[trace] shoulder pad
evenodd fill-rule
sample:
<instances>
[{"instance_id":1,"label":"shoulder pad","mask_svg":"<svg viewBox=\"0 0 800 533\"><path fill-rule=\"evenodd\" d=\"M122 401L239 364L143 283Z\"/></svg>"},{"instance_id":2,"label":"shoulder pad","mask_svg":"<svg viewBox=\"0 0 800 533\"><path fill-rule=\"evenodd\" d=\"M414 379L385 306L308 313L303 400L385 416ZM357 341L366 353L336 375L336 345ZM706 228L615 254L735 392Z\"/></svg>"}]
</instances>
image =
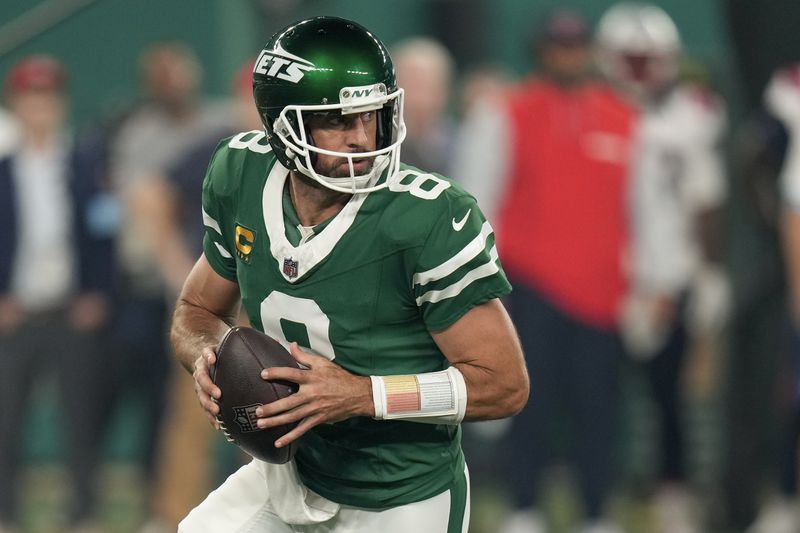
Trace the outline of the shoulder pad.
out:
<instances>
[{"instance_id":1,"label":"shoulder pad","mask_svg":"<svg viewBox=\"0 0 800 533\"><path fill-rule=\"evenodd\" d=\"M224 139L218 145L212 157L207 173L206 182L220 195L226 195L237 189L244 175L253 172L261 176L274 160L269 144L261 144L266 142L266 134L262 131L254 130L247 132L243 132Z\"/></svg>"},{"instance_id":2,"label":"shoulder pad","mask_svg":"<svg viewBox=\"0 0 800 533\"><path fill-rule=\"evenodd\" d=\"M438 174L426 173L417 169L403 165L396 181L386 189L376 192L384 197L384 215L394 221L393 225L385 226L387 230L401 240L409 239L414 241L425 236L433 225L449 213L460 210L461 206L475 204L475 199L458 184L451 180Z\"/></svg>"}]
</instances>

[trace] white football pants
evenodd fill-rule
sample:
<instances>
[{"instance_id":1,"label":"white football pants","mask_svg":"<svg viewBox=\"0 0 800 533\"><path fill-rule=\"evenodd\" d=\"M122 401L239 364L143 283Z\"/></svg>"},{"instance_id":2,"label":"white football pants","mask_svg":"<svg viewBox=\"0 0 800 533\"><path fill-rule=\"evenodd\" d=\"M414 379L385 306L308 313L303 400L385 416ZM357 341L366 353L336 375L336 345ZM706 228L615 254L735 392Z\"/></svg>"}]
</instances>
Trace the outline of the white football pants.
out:
<instances>
[{"instance_id":1,"label":"white football pants","mask_svg":"<svg viewBox=\"0 0 800 533\"><path fill-rule=\"evenodd\" d=\"M321 511L328 518L316 523L292 524L281 518L276 511L276 505L286 506L286 502L271 502L268 493L285 494L294 492L294 486L285 491L271 480L272 491L268 491L264 470L275 467L255 460L241 468L227 479L218 489L214 491L179 524L179 533L421 533L467 533L470 513L469 475L465 465L463 478L454 483L454 487L429 499L402 506L379 511L334 504L325 500L334 507ZM303 497L295 497L294 502L305 507L305 502L298 502ZM314 493L314 497L318 503L322 497Z\"/></svg>"}]
</instances>

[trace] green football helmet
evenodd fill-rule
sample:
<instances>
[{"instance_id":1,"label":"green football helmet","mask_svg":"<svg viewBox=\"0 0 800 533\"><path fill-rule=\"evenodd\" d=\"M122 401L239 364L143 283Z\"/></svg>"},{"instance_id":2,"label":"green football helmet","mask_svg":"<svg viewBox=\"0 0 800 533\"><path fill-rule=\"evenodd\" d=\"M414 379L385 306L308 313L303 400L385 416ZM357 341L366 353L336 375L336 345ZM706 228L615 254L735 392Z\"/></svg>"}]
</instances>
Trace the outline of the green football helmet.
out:
<instances>
[{"instance_id":1,"label":"green football helmet","mask_svg":"<svg viewBox=\"0 0 800 533\"><path fill-rule=\"evenodd\" d=\"M399 171L400 146L407 133L403 119L403 90L397 87L393 64L384 44L369 31L356 23L340 18L323 16L304 20L293 24L275 34L262 51L255 63L253 82L254 98L273 151L284 166L302 173L333 190L351 193L373 191L387 186ZM336 112L346 115L374 111L377 121L377 150L368 152L349 153L326 150L315 147L304 118L311 113ZM313 167L318 153L347 159L350 171L348 177L331 177L318 174ZM355 175L353 159L374 158L371 170L365 175ZM386 169L388 177L378 184L379 177Z\"/></svg>"}]
</instances>

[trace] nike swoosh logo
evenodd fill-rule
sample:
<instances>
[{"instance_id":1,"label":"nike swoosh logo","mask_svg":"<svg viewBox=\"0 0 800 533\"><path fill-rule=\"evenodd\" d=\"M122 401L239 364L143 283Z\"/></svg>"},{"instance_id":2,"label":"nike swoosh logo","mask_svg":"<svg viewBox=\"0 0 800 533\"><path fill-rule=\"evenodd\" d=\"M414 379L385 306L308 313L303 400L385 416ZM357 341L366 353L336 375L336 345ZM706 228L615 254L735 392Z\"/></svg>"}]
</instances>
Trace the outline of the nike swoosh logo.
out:
<instances>
[{"instance_id":1,"label":"nike swoosh logo","mask_svg":"<svg viewBox=\"0 0 800 533\"><path fill-rule=\"evenodd\" d=\"M462 230L465 225L470 213L471 213L471 208L470 208L459 222L454 217L452 220L452 225L454 230L458 232Z\"/></svg>"}]
</instances>

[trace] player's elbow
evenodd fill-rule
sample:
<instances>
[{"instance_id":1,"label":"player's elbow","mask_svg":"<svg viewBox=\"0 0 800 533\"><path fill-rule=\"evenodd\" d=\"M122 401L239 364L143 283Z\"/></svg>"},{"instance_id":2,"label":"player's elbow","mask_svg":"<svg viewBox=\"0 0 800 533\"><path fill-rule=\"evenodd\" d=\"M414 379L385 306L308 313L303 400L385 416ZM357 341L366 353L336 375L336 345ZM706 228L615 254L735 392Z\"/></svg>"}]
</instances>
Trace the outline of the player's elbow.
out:
<instances>
[{"instance_id":1,"label":"player's elbow","mask_svg":"<svg viewBox=\"0 0 800 533\"><path fill-rule=\"evenodd\" d=\"M498 385L494 392L496 418L504 418L513 416L521 412L528 402L530 390L530 382L526 366L520 353L518 360L520 363L506 366L502 372L498 374L495 383Z\"/></svg>"},{"instance_id":2,"label":"player's elbow","mask_svg":"<svg viewBox=\"0 0 800 533\"><path fill-rule=\"evenodd\" d=\"M515 364L509 365L508 368L513 370L508 373L504 381L506 384L507 414L504 416L513 416L519 413L526 405L528 401L530 392L530 381L524 357L520 349L515 359Z\"/></svg>"},{"instance_id":3,"label":"player's elbow","mask_svg":"<svg viewBox=\"0 0 800 533\"><path fill-rule=\"evenodd\" d=\"M513 416L517 414L524 408L528 401L530 390L530 384L527 372L522 372L509 387L506 404L506 412L505 416Z\"/></svg>"}]
</instances>

